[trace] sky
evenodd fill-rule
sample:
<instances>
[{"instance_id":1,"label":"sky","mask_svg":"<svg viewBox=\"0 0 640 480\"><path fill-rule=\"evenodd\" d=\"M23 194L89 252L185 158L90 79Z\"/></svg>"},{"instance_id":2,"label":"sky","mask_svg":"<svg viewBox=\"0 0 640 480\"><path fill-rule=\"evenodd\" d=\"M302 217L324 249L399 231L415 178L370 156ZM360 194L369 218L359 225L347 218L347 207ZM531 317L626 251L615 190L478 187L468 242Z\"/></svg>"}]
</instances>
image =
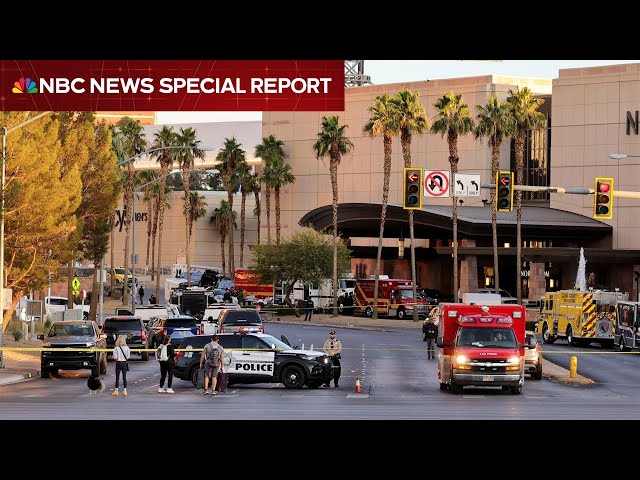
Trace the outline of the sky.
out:
<instances>
[{"instance_id":1,"label":"sky","mask_svg":"<svg viewBox=\"0 0 640 480\"><path fill-rule=\"evenodd\" d=\"M553 79L558 77L559 69L572 68L640 62L639 60L511 60L493 61L459 60L365 60L365 73L371 76L372 84L382 84L424 80L474 76L491 74ZM157 112L157 124L214 122L221 121L261 121L261 112Z\"/></svg>"}]
</instances>

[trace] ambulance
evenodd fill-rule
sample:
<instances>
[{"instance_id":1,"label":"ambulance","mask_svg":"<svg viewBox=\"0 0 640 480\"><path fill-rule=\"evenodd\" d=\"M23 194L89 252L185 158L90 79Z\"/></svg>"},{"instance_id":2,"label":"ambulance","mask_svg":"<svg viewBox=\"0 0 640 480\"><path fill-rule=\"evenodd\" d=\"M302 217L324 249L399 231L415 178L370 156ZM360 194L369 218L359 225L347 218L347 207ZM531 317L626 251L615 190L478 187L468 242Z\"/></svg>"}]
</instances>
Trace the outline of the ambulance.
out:
<instances>
[{"instance_id":1,"label":"ambulance","mask_svg":"<svg viewBox=\"0 0 640 480\"><path fill-rule=\"evenodd\" d=\"M437 339L437 346L442 349L438 359L438 378L441 390L448 390L456 394L462 393L464 386L499 387L516 395L521 393L525 376L525 324L526 308L520 305L492 305L440 304L440 335Z\"/></svg>"},{"instance_id":2,"label":"ambulance","mask_svg":"<svg viewBox=\"0 0 640 480\"><path fill-rule=\"evenodd\" d=\"M620 301L627 301L629 297L627 292L597 290L584 292L576 290L563 290L555 292L547 292L541 299L540 311L537 317L537 332L542 335L543 342L551 344L559 339L566 340L570 346L588 345L593 342L600 343L603 347L612 348L614 344L614 338L616 327L616 304Z\"/></svg>"}]
</instances>

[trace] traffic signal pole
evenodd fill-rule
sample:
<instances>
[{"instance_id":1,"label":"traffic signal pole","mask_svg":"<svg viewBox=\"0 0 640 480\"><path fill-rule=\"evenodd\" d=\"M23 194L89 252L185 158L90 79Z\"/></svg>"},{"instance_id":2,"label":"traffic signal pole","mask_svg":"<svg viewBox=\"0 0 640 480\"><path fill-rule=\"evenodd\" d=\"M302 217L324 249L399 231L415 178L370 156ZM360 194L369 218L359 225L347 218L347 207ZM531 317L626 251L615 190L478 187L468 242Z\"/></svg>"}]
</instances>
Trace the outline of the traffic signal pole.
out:
<instances>
[{"instance_id":1,"label":"traffic signal pole","mask_svg":"<svg viewBox=\"0 0 640 480\"><path fill-rule=\"evenodd\" d=\"M551 186L547 187L539 186L513 185L514 190L537 192L545 192L563 194L592 195L596 192L593 188L573 187L557 187ZM612 193L614 197L623 198L640 199L640 192L634 191L628 191L616 190ZM495 184L483 184L481 184L481 189L495 189Z\"/></svg>"}]
</instances>

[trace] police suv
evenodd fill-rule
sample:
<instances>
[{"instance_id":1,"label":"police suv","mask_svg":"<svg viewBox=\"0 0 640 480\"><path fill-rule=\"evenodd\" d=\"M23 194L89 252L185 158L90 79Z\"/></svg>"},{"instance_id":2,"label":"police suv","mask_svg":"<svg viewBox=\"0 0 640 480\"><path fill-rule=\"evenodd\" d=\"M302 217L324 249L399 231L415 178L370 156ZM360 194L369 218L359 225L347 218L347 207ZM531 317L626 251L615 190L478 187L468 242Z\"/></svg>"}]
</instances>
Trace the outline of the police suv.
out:
<instances>
[{"instance_id":1,"label":"police suv","mask_svg":"<svg viewBox=\"0 0 640 480\"><path fill-rule=\"evenodd\" d=\"M219 343L225 350L224 370L228 375L228 383L283 383L285 387L297 389L306 386L310 388L318 388L324 383L328 383L332 376L331 359L322 352L295 349L288 344L272 336L248 329L235 333L219 334ZM178 348L188 351L178 351L175 360L174 376L183 380L192 382L195 387L201 352L205 345L211 341L211 335L197 335L185 339Z\"/></svg>"}]
</instances>

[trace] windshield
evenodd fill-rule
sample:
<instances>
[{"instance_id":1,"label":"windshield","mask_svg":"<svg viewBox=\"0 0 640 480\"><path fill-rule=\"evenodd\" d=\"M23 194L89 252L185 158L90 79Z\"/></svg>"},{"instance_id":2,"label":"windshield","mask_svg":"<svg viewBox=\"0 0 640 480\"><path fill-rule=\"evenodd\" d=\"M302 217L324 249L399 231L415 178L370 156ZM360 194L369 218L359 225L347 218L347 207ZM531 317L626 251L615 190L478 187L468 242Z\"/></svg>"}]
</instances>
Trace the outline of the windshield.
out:
<instances>
[{"instance_id":1,"label":"windshield","mask_svg":"<svg viewBox=\"0 0 640 480\"><path fill-rule=\"evenodd\" d=\"M340 288L355 288L356 281L355 280L351 280L341 279L339 283L340 283Z\"/></svg>"},{"instance_id":2,"label":"windshield","mask_svg":"<svg viewBox=\"0 0 640 480\"><path fill-rule=\"evenodd\" d=\"M411 289L401 289L400 292L401 298L412 299L413 299L413 290Z\"/></svg>"},{"instance_id":3,"label":"windshield","mask_svg":"<svg viewBox=\"0 0 640 480\"><path fill-rule=\"evenodd\" d=\"M127 320L115 320L105 319L104 330L106 332L110 332L122 330L141 330L142 328L139 320L135 319Z\"/></svg>"},{"instance_id":4,"label":"windshield","mask_svg":"<svg viewBox=\"0 0 640 480\"><path fill-rule=\"evenodd\" d=\"M91 325L73 324L69 324L65 325L61 324L57 324L52 326L48 334L49 337L74 336L93 336L94 332Z\"/></svg>"},{"instance_id":5,"label":"windshield","mask_svg":"<svg viewBox=\"0 0 640 480\"><path fill-rule=\"evenodd\" d=\"M517 344L513 330L506 328L465 328L460 330L456 345L459 346L471 346L479 348L495 347L500 348L516 348Z\"/></svg>"},{"instance_id":6,"label":"windshield","mask_svg":"<svg viewBox=\"0 0 640 480\"><path fill-rule=\"evenodd\" d=\"M271 336L261 336L263 337L259 337L268 344L271 345L275 345L276 349L281 350L292 350L293 348L283 342L282 341Z\"/></svg>"},{"instance_id":7,"label":"windshield","mask_svg":"<svg viewBox=\"0 0 640 480\"><path fill-rule=\"evenodd\" d=\"M196 325L195 319L191 318L170 318L166 320L165 326L175 328L190 328Z\"/></svg>"}]
</instances>

